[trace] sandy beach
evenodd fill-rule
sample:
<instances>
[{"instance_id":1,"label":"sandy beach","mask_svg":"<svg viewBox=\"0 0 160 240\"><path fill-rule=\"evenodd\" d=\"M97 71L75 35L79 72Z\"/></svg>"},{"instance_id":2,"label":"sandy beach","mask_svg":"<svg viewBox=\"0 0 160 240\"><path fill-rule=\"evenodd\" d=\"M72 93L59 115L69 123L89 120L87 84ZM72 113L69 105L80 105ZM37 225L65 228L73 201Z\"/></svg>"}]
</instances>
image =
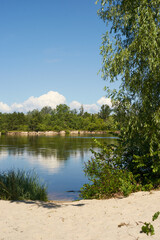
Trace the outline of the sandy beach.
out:
<instances>
[{"instance_id":1,"label":"sandy beach","mask_svg":"<svg viewBox=\"0 0 160 240\"><path fill-rule=\"evenodd\" d=\"M151 192L140 192L132 194L126 198L114 198L106 200L83 200L71 202L46 202L48 203L30 201L16 202L6 201L0 200L0 240L63 240L77 240L75 239L84 240L131 240L160 239L160 216L156 221L152 223L155 229L155 236L148 236L140 231L144 222L152 222L152 215L156 212L160 210L160 191L153 191Z\"/></svg>"}]
</instances>

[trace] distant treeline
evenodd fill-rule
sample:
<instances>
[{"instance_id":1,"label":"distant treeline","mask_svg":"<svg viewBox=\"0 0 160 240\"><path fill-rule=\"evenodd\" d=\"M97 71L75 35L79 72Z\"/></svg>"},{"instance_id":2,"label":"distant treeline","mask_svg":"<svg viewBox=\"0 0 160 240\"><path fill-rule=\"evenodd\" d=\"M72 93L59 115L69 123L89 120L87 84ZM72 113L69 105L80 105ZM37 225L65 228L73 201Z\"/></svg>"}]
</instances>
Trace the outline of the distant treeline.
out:
<instances>
[{"instance_id":1,"label":"distant treeline","mask_svg":"<svg viewBox=\"0 0 160 240\"><path fill-rule=\"evenodd\" d=\"M116 130L113 117L111 114L110 116L111 110L108 105L102 105L100 111L96 114L92 114L84 111L83 105L77 113L77 110L71 110L70 107L65 104L60 104L54 109L47 106L41 109L40 111L36 109L37 110L30 111L26 114L18 112L10 113L0 113L0 132L4 133L8 131L50 131L73 130L86 130L90 131L103 130L101 131L108 130Z\"/></svg>"}]
</instances>

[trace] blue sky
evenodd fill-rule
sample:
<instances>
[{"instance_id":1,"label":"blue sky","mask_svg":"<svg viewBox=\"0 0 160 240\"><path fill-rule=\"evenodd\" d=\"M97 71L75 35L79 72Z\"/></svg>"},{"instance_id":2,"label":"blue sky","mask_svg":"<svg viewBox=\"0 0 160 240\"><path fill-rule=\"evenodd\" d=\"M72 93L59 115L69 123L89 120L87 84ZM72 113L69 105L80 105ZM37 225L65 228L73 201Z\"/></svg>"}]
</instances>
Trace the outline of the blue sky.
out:
<instances>
[{"instance_id":1,"label":"blue sky","mask_svg":"<svg viewBox=\"0 0 160 240\"><path fill-rule=\"evenodd\" d=\"M87 106L95 104L99 107L98 100L103 104L102 97L106 95L103 89L105 85L109 83L103 81L97 73L101 67L101 56L99 55L102 35L106 30L106 26L103 22L97 15L98 6L96 5L94 0L83 0L79 1L75 0L15 0L0 0L0 81L1 85L0 90L0 111L7 111L20 110L25 111L24 105L27 101L27 106L38 108L51 101L54 108L54 97L61 100L55 104L61 103L65 103L74 107L74 101L77 108L79 103ZM40 105L36 105L37 101L41 101Z\"/></svg>"}]
</instances>

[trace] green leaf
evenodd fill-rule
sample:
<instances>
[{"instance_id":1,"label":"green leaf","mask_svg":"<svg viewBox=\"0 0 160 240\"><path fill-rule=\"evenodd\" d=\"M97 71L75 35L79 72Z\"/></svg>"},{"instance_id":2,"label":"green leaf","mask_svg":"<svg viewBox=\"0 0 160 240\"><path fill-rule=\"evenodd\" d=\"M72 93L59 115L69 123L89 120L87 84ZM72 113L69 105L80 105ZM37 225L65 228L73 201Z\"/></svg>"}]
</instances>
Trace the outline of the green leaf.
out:
<instances>
[{"instance_id":1,"label":"green leaf","mask_svg":"<svg viewBox=\"0 0 160 240\"><path fill-rule=\"evenodd\" d=\"M158 217L160 214L159 210L158 212L155 213L152 218L152 221L155 221Z\"/></svg>"}]
</instances>

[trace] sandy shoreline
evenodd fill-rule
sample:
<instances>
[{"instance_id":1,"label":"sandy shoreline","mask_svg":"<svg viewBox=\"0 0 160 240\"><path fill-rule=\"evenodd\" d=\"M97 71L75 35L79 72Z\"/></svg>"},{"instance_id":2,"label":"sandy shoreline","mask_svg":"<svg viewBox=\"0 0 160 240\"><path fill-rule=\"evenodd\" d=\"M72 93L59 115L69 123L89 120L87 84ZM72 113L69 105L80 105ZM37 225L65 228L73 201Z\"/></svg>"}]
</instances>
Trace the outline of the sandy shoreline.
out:
<instances>
[{"instance_id":1,"label":"sandy shoreline","mask_svg":"<svg viewBox=\"0 0 160 240\"><path fill-rule=\"evenodd\" d=\"M84 240L130 240L134 239L138 240L143 239L160 239L160 217L153 223L155 230L155 235L149 238L145 233L140 233L143 222L151 222L152 216L155 212L160 211L160 191L154 191L150 193L146 192L140 192L133 194L126 198L119 199L97 200L83 200L71 202L59 202L61 201L43 203L30 201L24 202L12 202L0 200L0 240L23 240L21 239L30 240L77 240L75 239Z\"/></svg>"}]
</instances>

